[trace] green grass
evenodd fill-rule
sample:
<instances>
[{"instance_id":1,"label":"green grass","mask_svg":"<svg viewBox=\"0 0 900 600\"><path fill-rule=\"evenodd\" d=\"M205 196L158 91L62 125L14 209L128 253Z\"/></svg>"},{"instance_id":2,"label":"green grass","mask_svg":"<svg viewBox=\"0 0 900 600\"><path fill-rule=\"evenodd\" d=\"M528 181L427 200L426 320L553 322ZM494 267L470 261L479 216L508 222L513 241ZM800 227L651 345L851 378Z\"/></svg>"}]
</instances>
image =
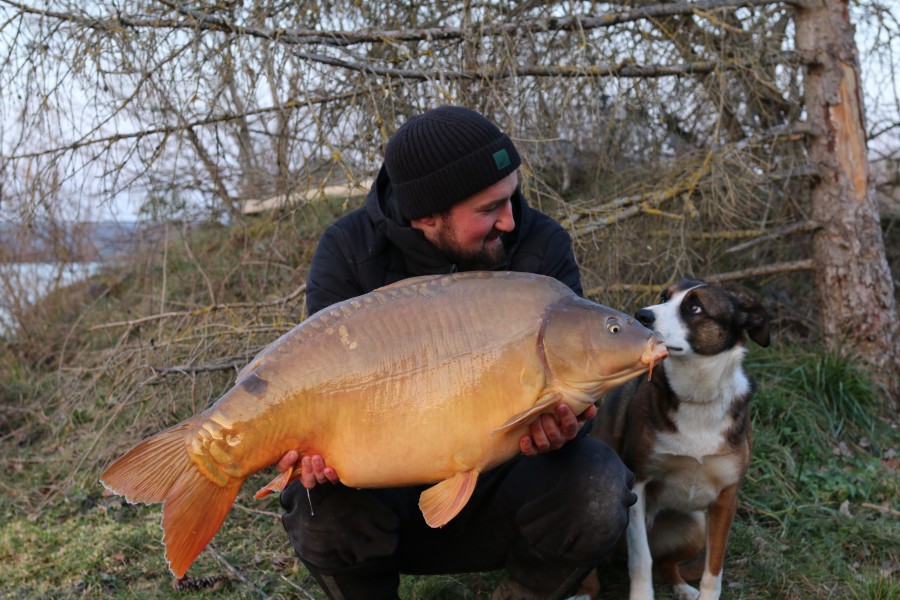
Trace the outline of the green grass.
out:
<instances>
[{"instance_id":1,"label":"green grass","mask_svg":"<svg viewBox=\"0 0 900 600\"><path fill-rule=\"evenodd\" d=\"M898 442L896 427L877 416L877 395L861 369L835 355L799 352L790 348L754 352L748 365L759 383L754 406L755 448L727 555L725 586L726 597L740 599L784 599L837 598L879 600L900 598L896 571L900 550L896 499L900 496L896 454ZM162 553L159 506L130 506L117 497L103 495L92 468L83 482L61 492L54 488L60 453L67 453L64 439L55 447L22 445L13 456L5 449L0 534L0 597L57 598L83 597L146 598L171 597L236 598L279 597L324 598L294 556L277 519L278 508L275 500L254 501L249 492L268 478L260 474L248 484L213 543L216 552L205 551L188 573L201 589L175 592ZM403 597L415 599L488 598L501 573L403 578ZM619 558L606 568L607 589L616 597L625 590L624 563Z\"/></svg>"},{"instance_id":2,"label":"green grass","mask_svg":"<svg viewBox=\"0 0 900 600\"><path fill-rule=\"evenodd\" d=\"M833 353L793 352L788 349L778 352L756 351L748 367L760 382L754 401L754 448L749 473L741 491L741 505L730 543L726 579L740 582L740 598L820 598L889 597L869 594L868 589L897 590L895 571L900 554L900 529L896 513L900 487L895 456L898 444L897 426L878 417L877 389L858 365Z\"/></svg>"},{"instance_id":3,"label":"green grass","mask_svg":"<svg viewBox=\"0 0 900 600\"><path fill-rule=\"evenodd\" d=\"M259 473L246 484L220 532L189 570L188 589L176 591L163 555L159 506L132 506L105 494L97 479L103 466L137 440L208 406L234 379L233 369L160 373L157 369L175 365L207 365L253 353L302 316L302 299L257 310L234 305L278 299L300 284L321 225L343 209L339 206L313 206L309 211L256 221L241 229L203 228L168 247L165 263L158 248L118 273L99 274L100 294L89 286L68 289L27 338L6 340L0 348L0 598L325 598L295 557L278 519L277 499L254 500L251 493L270 479L273 473ZM898 422L882 392L859 364L836 353L788 345L751 351L747 369L759 384L753 401L754 451L726 556L724 597L740 600L897 599L900 556ZM402 578L402 597L412 600L487 599L503 573ZM621 598L628 592L624 560L618 556L602 569L607 598ZM102 325L166 311L178 316L108 329ZM215 302L229 307L210 311Z\"/></svg>"}]
</instances>

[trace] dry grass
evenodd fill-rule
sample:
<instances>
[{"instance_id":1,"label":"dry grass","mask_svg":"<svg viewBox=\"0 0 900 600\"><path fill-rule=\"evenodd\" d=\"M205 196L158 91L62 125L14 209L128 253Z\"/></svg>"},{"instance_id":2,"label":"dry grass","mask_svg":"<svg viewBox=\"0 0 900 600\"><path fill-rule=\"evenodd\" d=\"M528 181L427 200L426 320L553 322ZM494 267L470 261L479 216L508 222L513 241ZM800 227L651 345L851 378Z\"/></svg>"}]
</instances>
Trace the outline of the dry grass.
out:
<instances>
[{"instance_id":1,"label":"dry grass","mask_svg":"<svg viewBox=\"0 0 900 600\"><path fill-rule=\"evenodd\" d=\"M41 598L109 596L147 598L163 595L218 597L322 597L294 557L277 520L277 501L256 502L244 491L212 546L191 569L189 582L203 591L175 591L161 554L158 507L132 507L102 493L97 477L102 467L137 440L205 408L232 384L237 367L304 316L302 285L310 254L323 224L346 207L314 205L231 229L213 225L170 230L120 269L110 269L84 284L69 287L47 300L30 336L9 338L3 349L0 421L2 459L0 557L7 566L0 578L0 595ZM798 351L801 329L778 337L775 350L754 350L750 367L761 383L755 406L757 444L729 555L725 581L731 598L896 598L897 588L897 429L876 416L881 400L864 372L841 356ZM486 598L500 574L404 578L404 598ZM612 261L628 262L614 251L595 256L578 246L587 281ZM627 228L613 227L591 239L610 248L626 247ZM650 293L621 290L597 294L620 300L628 311ZM625 590L621 562L607 573L608 590ZM271 474L259 473L246 489L263 484Z\"/></svg>"}]
</instances>

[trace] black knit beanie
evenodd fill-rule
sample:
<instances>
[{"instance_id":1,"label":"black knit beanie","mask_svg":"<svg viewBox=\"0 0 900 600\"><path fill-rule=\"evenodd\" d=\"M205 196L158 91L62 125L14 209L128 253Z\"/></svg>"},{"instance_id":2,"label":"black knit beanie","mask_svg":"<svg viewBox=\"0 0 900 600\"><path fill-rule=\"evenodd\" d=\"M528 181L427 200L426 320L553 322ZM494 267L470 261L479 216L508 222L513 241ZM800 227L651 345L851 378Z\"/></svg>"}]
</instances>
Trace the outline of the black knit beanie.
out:
<instances>
[{"instance_id":1,"label":"black knit beanie","mask_svg":"<svg viewBox=\"0 0 900 600\"><path fill-rule=\"evenodd\" d=\"M384 162L398 201L400 212L407 219L413 220L448 210L455 204L489 187L515 171L521 164L520 156L510 138L493 123L478 113L464 107L442 106L410 118L391 137L386 145Z\"/></svg>"}]
</instances>

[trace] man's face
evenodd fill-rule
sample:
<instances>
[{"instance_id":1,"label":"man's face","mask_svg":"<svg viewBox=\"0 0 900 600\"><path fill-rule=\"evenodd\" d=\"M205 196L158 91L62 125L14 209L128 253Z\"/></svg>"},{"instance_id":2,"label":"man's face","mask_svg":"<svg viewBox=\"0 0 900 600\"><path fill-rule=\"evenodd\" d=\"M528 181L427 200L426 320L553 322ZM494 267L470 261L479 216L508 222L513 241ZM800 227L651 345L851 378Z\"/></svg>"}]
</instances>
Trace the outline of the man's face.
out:
<instances>
[{"instance_id":1,"label":"man's face","mask_svg":"<svg viewBox=\"0 0 900 600\"><path fill-rule=\"evenodd\" d=\"M490 269L501 263L506 255L499 235L515 230L515 222L512 213L511 198L515 192L518 182L517 173L514 172L486 189L454 205L448 212L424 218L413 222L413 226L423 230L427 238L452 262L462 270Z\"/></svg>"}]
</instances>

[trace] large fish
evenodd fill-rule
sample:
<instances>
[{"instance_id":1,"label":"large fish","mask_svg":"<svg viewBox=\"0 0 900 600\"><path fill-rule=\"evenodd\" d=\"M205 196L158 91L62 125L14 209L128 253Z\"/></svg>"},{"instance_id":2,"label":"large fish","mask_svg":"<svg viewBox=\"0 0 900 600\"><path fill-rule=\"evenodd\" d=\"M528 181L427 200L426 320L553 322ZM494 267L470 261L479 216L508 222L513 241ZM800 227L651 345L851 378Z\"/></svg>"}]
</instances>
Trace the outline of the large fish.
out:
<instances>
[{"instance_id":1,"label":"large fish","mask_svg":"<svg viewBox=\"0 0 900 600\"><path fill-rule=\"evenodd\" d=\"M271 344L238 374L235 386L205 411L139 443L106 469L100 480L110 490L132 502L163 503L162 525L168 565L181 578L221 525L246 477L277 462L289 450L322 455L344 484L353 487L390 487L438 482L421 494L420 507L429 526L441 527L466 505L480 473L513 457L531 422L562 400L579 415L608 390L644 372L668 354L660 339L626 314L582 299L555 279L530 273L471 273L413 278L331 306L313 315ZM256 496L281 489L298 474L283 473Z\"/></svg>"}]
</instances>

